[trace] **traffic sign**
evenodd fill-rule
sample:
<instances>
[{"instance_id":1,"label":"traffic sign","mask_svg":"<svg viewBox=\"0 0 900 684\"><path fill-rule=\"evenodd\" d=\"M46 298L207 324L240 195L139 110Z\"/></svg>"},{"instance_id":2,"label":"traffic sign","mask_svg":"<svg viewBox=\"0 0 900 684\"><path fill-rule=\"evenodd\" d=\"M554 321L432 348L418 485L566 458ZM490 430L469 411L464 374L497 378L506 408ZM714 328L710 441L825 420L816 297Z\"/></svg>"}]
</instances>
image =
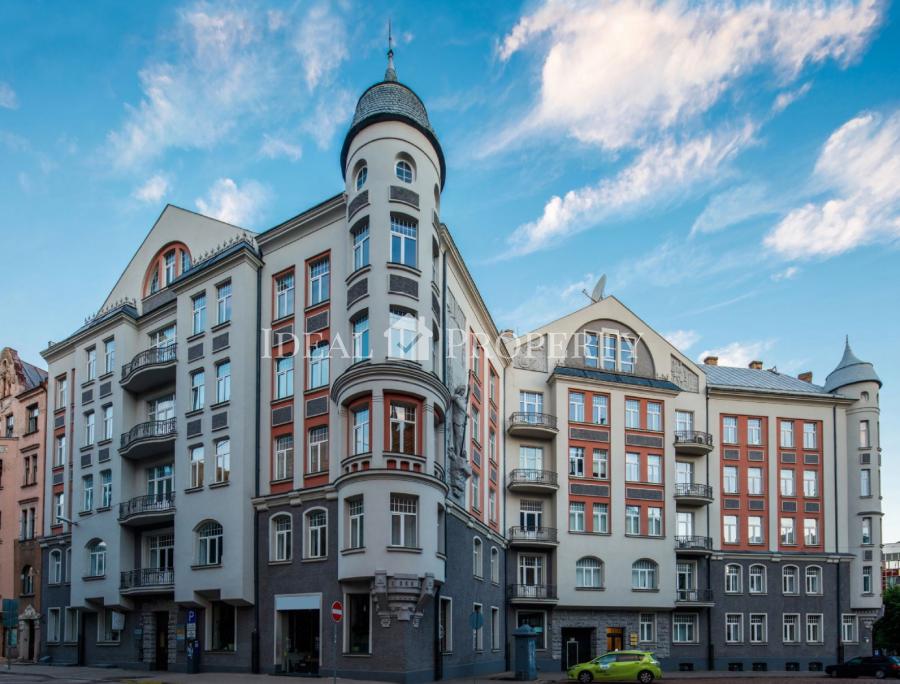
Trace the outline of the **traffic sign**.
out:
<instances>
[{"instance_id":1,"label":"traffic sign","mask_svg":"<svg viewBox=\"0 0 900 684\"><path fill-rule=\"evenodd\" d=\"M331 606L331 616L334 622L341 622L343 617L343 604L339 601L334 601Z\"/></svg>"}]
</instances>

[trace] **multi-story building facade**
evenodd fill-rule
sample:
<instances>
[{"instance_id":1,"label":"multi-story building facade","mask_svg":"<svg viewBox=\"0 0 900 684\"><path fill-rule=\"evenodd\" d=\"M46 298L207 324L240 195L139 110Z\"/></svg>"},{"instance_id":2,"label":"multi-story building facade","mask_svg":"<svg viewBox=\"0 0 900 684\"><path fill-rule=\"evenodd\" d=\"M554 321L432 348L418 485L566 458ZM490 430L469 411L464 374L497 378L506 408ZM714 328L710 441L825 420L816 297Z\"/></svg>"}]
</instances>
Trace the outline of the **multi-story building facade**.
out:
<instances>
[{"instance_id":1,"label":"multi-story building facade","mask_svg":"<svg viewBox=\"0 0 900 684\"><path fill-rule=\"evenodd\" d=\"M40 651L41 627L41 578L43 569L38 538L42 521L44 443L46 420L47 375L45 371L22 360L14 349L4 347L0 353L0 454L0 576L0 598L17 600L18 623L15 628L0 627L0 652L3 656L25 661L37 661Z\"/></svg>"},{"instance_id":2,"label":"multi-story building facade","mask_svg":"<svg viewBox=\"0 0 900 684\"><path fill-rule=\"evenodd\" d=\"M512 630L526 623L537 630L540 666L555 669L610 649L639 646L657 651L668 667L810 668L864 650L877 604L870 573L879 566L878 377L849 351L823 387L767 370L697 366L613 297L605 297L520 339L497 330L440 214L446 169L442 148L419 97L397 80L391 60L384 79L362 94L339 157L345 186L340 193L258 235L168 205L99 310L81 329L45 350L50 380L43 546L45 653L60 661L184 669L186 641L200 639L202 669L319 674L413 682L507 669ZM344 608L340 626L329 618L335 600ZM849 491L834 486L841 477L860 484Z\"/></svg>"},{"instance_id":3,"label":"multi-story building facade","mask_svg":"<svg viewBox=\"0 0 900 684\"><path fill-rule=\"evenodd\" d=\"M881 570L883 590L900 584L900 543L896 542L882 545L882 566Z\"/></svg>"}]
</instances>

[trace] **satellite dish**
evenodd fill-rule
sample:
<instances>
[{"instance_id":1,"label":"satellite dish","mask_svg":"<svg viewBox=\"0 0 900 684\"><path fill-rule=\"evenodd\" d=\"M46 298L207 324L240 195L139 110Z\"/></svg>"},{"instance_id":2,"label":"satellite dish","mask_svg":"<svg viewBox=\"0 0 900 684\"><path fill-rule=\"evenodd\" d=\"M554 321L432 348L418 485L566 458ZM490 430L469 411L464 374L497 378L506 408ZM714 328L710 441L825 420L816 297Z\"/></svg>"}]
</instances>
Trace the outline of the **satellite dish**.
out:
<instances>
[{"instance_id":1,"label":"satellite dish","mask_svg":"<svg viewBox=\"0 0 900 684\"><path fill-rule=\"evenodd\" d=\"M606 282L606 275L602 274L590 295L585 289L583 292L594 304L600 301L604 298L604 293Z\"/></svg>"}]
</instances>

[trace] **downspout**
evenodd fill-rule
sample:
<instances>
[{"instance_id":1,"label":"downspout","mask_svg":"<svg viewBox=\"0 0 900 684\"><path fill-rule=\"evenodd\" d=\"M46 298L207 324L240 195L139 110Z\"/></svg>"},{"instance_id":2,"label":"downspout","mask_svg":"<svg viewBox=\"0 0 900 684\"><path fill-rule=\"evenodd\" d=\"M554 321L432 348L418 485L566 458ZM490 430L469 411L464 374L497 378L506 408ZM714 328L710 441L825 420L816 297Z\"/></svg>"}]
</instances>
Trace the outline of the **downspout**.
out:
<instances>
[{"instance_id":1,"label":"downspout","mask_svg":"<svg viewBox=\"0 0 900 684\"><path fill-rule=\"evenodd\" d=\"M838 471L836 417L836 411L837 405L833 403L832 412L833 454L833 463L834 475L833 479L834 499L834 518L835 552L840 555L839 536L838 484ZM842 622L841 613L841 561L836 562L836 592L837 596L836 607L836 654L838 663L843 663L843 647L841 639Z\"/></svg>"},{"instance_id":2,"label":"downspout","mask_svg":"<svg viewBox=\"0 0 900 684\"><path fill-rule=\"evenodd\" d=\"M712 637L712 609L708 607L707 612L707 670L713 670L715 665L714 654L714 647ZM710 393L708 383L705 392L705 431L710 435L709 403ZM707 589L711 589L711 563L710 558L707 558L706 567L706 579ZM710 476L710 458L707 454L706 465L706 481L708 486ZM709 506L706 507L707 527L707 534L711 536Z\"/></svg>"},{"instance_id":3,"label":"downspout","mask_svg":"<svg viewBox=\"0 0 900 684\"><path fill-rule=\"evenodd\" d=\"M261 384L261 297L262 268L258 265L257 270L256 334L255 401L255 438L254 457L255 461L254 492L255 498L260 496L260 456ZM260 613L259 604L260 600L259 579L259 512L254 505L253 518L253 524L254 610L254 625L252 641L251 662L252 672L257 675L260 671ZM259 258L262 259L262 249L259 247Z\"/></svg>"},{"instance_id":4,"label":"downspout","mask_svg":"<svg viewBox=\"0 0 900 684\"><path fill-rule=\"evenodd\" d=\"M447 335L447 255L445 249L441 255L441 282L441 349L442 353L441 366L441 377L443 385L447 387L448 378L447 367L448 342ZM440 587L438 587L435 597L435 638L433 643L434 653L434 675L435 681L443 680L443 657L440 645ZM450 417L448 412L444 417L444 434L443 469L445 484L447 480L447 457L449 446L451 426L447 422ZM443 530L438 533L443 534L443 540L445 575L446 582L447 531L448 517L447 497L445 495L444 518Z\"/></svg>"}]
</instances>

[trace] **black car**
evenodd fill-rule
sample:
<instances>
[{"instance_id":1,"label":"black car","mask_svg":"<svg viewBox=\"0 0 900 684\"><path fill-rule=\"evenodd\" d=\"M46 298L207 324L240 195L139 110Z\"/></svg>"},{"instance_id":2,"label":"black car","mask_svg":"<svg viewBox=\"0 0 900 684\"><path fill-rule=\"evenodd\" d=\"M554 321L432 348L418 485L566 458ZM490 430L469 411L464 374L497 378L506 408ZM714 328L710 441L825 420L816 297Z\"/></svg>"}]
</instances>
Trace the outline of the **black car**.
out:
<instances>
[{"instance_id":1,"label":"black car","mask_svg":"<svg viewBox=\"0 0 900 684\"><path fill-rule=\"evenodd\" d=\"M838 665L828 665L825 669L826 673L834 677L844 677L873 676L877 678L894 677L900 676L900 656L874 656L872 657L857 657Z\"/></svg>"}]
</instances>

